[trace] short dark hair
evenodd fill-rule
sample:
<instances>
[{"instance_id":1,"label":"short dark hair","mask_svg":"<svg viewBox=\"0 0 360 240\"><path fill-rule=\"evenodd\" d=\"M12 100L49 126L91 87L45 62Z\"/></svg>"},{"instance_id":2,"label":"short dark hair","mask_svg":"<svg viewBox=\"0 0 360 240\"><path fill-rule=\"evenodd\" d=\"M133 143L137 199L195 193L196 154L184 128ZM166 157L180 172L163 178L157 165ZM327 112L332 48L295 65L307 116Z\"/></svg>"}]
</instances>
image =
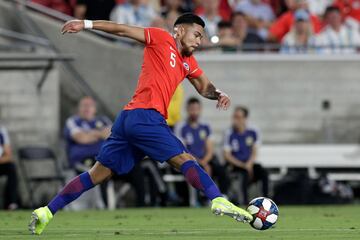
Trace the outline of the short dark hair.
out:
<instances>
[{"instance_id":1,"label":"short dark hair","mask_svg":"<svg viewBox=\"0 0 360 240\"><path fill-rule=\"evenodd\" d=\"M232 13L230 18L230 22L233 22L233 19L237 16L247 17L245 16L247 15L243 12L241 11L237 11Z\"/></svg>"},{"instance_id":2,"label":"short dark hair","mask_svg":"<svg viewBox=\"0 0 360 240\"><path fill-rule=\"evenodd\" d=\"M229 28L231 28L232 24L231 26L231 22L225 21L220 21L217 26L218 26L218 29Z\"/></svg>"},{"instance_id":3,"label":"short dark hair","mask_svg":"<svg viewBox=\"0 0 360 240\"><path fill-rule=\"evenodd\" d=\"M194 23L199 25L205 28L205 23L202 19L202 18L192 13L183 13L185 14L180 15L177 19L174 24L174 28L176 25L183 24L194 24Z\"/></svg>"},{"instance_id":4,"label":"short dark hair","mask_svg":"<svg viewBox=\"0 0 360 240\"><path fill-rule=\"evenodd\" d=\"M328 6L325 11L324 16L326 16L330 13L332 12L336 12L341 13L340 8L336 6Z\"/></svg>"},{"instance_id":5,"label":"short dark hair","mask_svg":"<svg viewBox=\"0 0 360 240\"><path fill-rule=\"evenodd\" d=\"M247 107L243 106L236 106L235 111L234 109L234 113L238 111L242 111L246 119L249 115L249 109Z\"/></svg>"},{"instance_id":6,"label":"short dark hair","mask_svg":"<svg viewBox=\"0 0 360 240\"><path fill-rule=\"evenodd\" d=\"M192 104L200 104L201 106L201 103L199 99L195 97L192 97L188 99L187 102L187 106L191 105Z\"/></svg>"}]
</instances>

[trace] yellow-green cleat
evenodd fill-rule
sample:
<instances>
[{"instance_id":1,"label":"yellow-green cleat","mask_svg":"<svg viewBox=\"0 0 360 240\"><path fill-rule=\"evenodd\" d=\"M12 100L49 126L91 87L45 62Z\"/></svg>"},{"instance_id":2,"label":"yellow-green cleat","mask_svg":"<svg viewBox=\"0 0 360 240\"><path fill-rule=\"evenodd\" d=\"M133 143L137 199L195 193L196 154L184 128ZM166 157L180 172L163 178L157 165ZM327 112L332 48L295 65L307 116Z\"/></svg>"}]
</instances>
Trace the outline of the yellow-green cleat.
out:
<instances>
[{"instance_id":1,"label":"yellow-green cleat","mask_svg":"<svg viewBox=\"0 0 360 240\"><path fill-rule=\"evenodd\" d=\"M226 199L222 197L218 197L212 200L212 202L211 211L216 215L221 216L226 215L231 217L240 222L248 223L252 221L253 220L253 216L248 212L247 211L236 206Z\"/></svg>"},{"instance_id":2,"label":"yellow-green cleat","mask_svg":"<svg viewBox=\"0 0 360 240\"><path fill-rule=\"evenodd\" d=\"M29 225L29 231L33 234L40 235L53 217L53 215L47 206L46 207L42 207L37 209L32 212L31 219Z\"/></svg>"}]
</instances>

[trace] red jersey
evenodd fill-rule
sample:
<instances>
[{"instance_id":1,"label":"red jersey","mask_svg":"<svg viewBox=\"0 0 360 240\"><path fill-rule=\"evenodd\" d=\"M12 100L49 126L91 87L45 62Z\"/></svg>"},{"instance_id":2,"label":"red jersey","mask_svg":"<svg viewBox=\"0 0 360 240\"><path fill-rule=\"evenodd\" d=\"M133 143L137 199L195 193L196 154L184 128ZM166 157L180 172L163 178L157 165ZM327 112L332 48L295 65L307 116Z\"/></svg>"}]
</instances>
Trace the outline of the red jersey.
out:
<instances>
[{"instance_id":1,"label":"red jersey","mask_svg":"<svg viewBox=\"0 0 360 240\"><path fill-rule=\"evenodd\" d=\"M202 70L198 66L197 62L193 56L187 57L182 56L178 49L174 38L167 31L157 28L144 28L145 40L145 47L142 68L135 93L132 99L124 108L126 110L130 110L139 108L148 109L154 109L161 113L167 119L167 109L171 99L178 85L182 82L184 78L197 78L202 74Z\"/></svg>"},{"instance_id":2,"label":"red jersey","mask_svg":"<svg viewBox=\"0 0 360 240\"><path fill-rule=\"evenodd\" d=\"M339 7L341 12L344 19L347 17L351 17L357 20L358 21L360 21L360 0L346 0L348 1L340 0L336 0L334 4L335 6Z\"/></svg>"}]
</instances>

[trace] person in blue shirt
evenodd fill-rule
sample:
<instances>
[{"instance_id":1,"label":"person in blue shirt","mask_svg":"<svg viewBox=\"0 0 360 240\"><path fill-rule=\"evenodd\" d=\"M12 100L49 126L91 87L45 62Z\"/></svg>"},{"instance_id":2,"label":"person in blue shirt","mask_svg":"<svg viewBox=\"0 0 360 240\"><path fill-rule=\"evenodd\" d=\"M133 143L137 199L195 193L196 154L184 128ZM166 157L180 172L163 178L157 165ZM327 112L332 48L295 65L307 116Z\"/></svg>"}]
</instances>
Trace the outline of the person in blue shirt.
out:
<instances>
[{"instance_id":1,"label":"person in blue shirt","mask_svg":"<svg viewBox=\"0 0 360 240\"><path fill-rule=\"evenodd\" d=\"M10 140L8 132L5 127L0 125L0 176L6 176L7 178L4 195L2 198L4 199L4 208L10 210L14 210L18 208L18 194L17 187L18 182L16 172L16 167L13 161Z\"/></svg>"},{"instance_id":2,"label":"person in blue shirt","mask_svg":"<svg viewBox=\"0 0 360 240\"><path fill-rule=\"evenodd\" d=\"M214 152L213 140L210 125L207 124L200 121L202 106L200 100L194 97L188 99L186 106L187 116L186 120L176 125L175 129L175 133L179 139L183 142L187 149L192 155L196 157L198 162L201 166L207 173L215 178L219 182L219 186L221 190L224 194L227 194L229 184L229 180L225 171L225 167L220 163Z\"/></svg>"},{"instance_id":3,"label":"person in blue shirt","mask_svg":"<svg viewBox=\"0 0 360 240\"><path fill-rule=\"evenodd\" d=\"M242 191L244 204L248 204L248 188L251 183L260 180L262 183L262 189L264 198L268 195L268 176L267 172L260 164L256 163L259 139L258 133L254 130L247 127L247 119L250 111L245 107L239 106L235 108L232 121L233 121L232 127L225 132L223 150L225 159L229 164L233 171L237 172L241 175L242 181Z\"/></svg>"},{"instance_id":4,"label":"person in blue shirt","mask_svg":"<svg viewBox=\"0 0 360 240\"><path fill-rule=\"evenodd\" d=\"M67 153L70 166L82 171L83 165L88 165L89 163L88 159L93 160L100 150L100 148L104 141L110 134L111 127L112 123L106 116L96 116L97 109L96 106L96 102L90 97L85 97L80 100L78 108L78 114L74 115L67 119L64 131L64 133L67 145Z\"/></svg>"},{"instance_id":5,"label":"person in blue shirt","mask_svg":"<svg viewBox=\"0 0 360 240\"><path fill-rule=\"evenodd\" d=\"M77 174L88 171L95 162L95 158L99 152L102 145L106 138L110 135L112 123L108 117L104 116L97 116L97 109L95 100L93 98L86 96L80 100L77 114L72 116L67 119L64 131L66 142L67 154L70 167L74 169ZM145 206L144 173L140 165L136 165L132 171L125 175L121 176L113 176L115 180L120 179L130 183L133 186L136 193L136 206ZM106 182L100 186L101 188L102 196L106 206L107 201L107 196L106 192L107 184Z\"/></svg>"}]
</instances>

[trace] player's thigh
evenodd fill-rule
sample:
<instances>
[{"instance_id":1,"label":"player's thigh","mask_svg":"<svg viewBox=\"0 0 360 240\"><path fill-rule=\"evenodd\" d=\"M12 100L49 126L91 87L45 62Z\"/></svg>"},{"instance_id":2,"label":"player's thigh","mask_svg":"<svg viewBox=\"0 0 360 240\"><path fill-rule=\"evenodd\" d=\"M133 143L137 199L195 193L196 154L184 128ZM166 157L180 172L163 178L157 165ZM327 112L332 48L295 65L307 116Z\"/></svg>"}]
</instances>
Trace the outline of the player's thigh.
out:
<instances>
[{"instance_id":1,"label":"player's thigh","mask_svg":"<svg viewBox=\"0 0 360 240\"><path fill-rule=\"evenodd\" d=\"M142 151L145 155L156 161L163 162L173 159L173 163L180 163L186 160L194 160L195 158L190 155L180 140L174 135L165 121L162 117L151 116L151 112L144 112L144 118L148 117L150 119L145 123L141 123L134 125L130 131L131 139L131 144Z\"/></svg>"},{"instance_id":2,"label":"player's thigh","mask_svg":"<svg viewBox=\"0 0 360 240\"><path fill-rule=\"evenodd\" d=\"M115 174L120 175L128 173L133 168L137 161L143 157L142 151L129 144L128 140L122 136L117 136L119 135L112 134L104 143L101 148L100 152L96 158L98 162L99 162L104 166L112 170Z\"/></svg>"}]
</instances>

